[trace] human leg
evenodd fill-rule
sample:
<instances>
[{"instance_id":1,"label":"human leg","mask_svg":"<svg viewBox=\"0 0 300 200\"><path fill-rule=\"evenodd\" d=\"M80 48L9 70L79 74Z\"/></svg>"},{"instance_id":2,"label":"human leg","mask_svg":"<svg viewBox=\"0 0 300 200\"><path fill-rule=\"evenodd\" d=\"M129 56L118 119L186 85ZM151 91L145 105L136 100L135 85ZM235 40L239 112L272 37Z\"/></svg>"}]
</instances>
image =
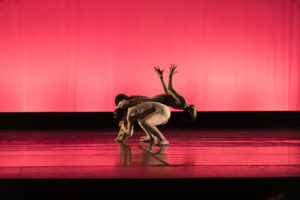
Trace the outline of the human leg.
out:
<instances>
[{"instance_id":1,"label":"human leg","mask_svg":"<svg viewBox=\"0 0 300 200\"><path fill-rule=\"evenodd\" d=\"M155 137L156 137L161 141L157 144L161 145L164 145L169 144L169 143L162 133L159 130L156 126L159 125L166 124L170 116L170 112L166 105L161 104L162 107L161 110L156 111L150 114L143 119L139 121L139 124L141 127L150 138L150 140Z\"/></svg>"},{"instance_id":2,"label":"human leg","mask_svg":"<svg viewBox=\"0 0 300 200\"><path fill-rule=\"evenodd\" d=\"M138 123L141 128L142 128L146 135L141 137L140 138L140 142L150 142L151 140L151 138L153 138L155 143L157 141L157 137L153 135L150 133L149 132L143 125L142 122L142 120L139 120Z\"/></svg>"},{"instance_id":3,"label":"human leg","mask_svg":"<svg viewBox=\"0 0 300 200\"><path fill-rule=\"evenodd\" d=\"M156 143L157 141L157 137L150 132L152 131L148 129L145 125L142 120L139 120L138 123L139 125L142 129L146 135L141 137L140 140L140 142L145 142Z\"/></svg>"},{"instance_id":4,"label":"human leg","mask_svg":"<svg viewBox=\"0 0 300 200\"><path fill-rule=\"evenodd\" d=\"M156 144L160 146L161 145L168 145L169 143L167 139L165 137L159 130L156 126L150 123L151 124L147 123L146 122L146 126L148 130L151 130L149 131L153 133L153 135L154 135L158 138L159 138L160 141L157 143L156 141Z\"/></svg>"}]
</instances>

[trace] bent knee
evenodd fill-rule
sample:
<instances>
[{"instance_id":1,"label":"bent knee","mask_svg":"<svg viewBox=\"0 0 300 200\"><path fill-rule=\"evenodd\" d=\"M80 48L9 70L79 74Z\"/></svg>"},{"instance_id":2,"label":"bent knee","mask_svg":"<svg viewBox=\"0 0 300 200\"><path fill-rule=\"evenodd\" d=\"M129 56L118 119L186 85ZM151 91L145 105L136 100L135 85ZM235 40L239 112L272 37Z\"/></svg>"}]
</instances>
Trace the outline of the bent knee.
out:
<instances>
[{"instance_id":1,"label":"bent knee","mask_svg":"<svg viewBox=\"0 0 300 200\"><path fill-rule=\"evenodd\" d=\"M148 120L140 120L139 119L138 124L143 127L148 126L152 123Z\"/></svg>"},{"instance_id":2,"label":"bent knee","mask_svg":"<svg viewBox=\"0 0 300 200\"><path fill-rule=\"evenodd\" d=\"M171 111L170 110L166 105L163 109L162 113L161 114L166 120L170 120L169 119L171 115Z\"/></svg>"}]
</instances>

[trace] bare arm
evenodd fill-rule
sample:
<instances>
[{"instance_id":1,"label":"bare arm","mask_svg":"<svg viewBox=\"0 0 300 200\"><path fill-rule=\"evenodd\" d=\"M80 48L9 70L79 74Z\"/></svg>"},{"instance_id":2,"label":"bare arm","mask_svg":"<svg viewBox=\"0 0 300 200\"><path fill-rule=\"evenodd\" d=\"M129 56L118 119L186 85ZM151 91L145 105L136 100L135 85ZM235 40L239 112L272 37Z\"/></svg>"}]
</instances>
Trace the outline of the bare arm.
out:
<instances>
[{"instance_id":1,"label":"bare arm","mask_svg":"<svg viewBox=\"0 0 300 200\"><path fill-rule=\"evenodd\" d=\"M165 70L161 70L159 67L159 66L153 68L155 69L155 70L159 76L164 89L164 92L167 93L168 93L168 91L163 79L163 71Z\"/></svg>"},{"instance_id":2,"label":"bare arm","mask_svg":"<svg viewBox=\"0 0 300 200\"><path fill-rule=\"evenodd\" d=\"M170 68L169 77L168 92L168 93L172 95L178 103L183 100L181 99L182 97L174 90L173 85L173 75L178 72L176 71L177 65L173 64L172 64Z\"/></svg>"},{"instance_id":3,"label":"bare arm","mask_svg":"<svg viewBox=\"0 0 300 200\"><path fill-rule=\"evenodd\" d=\"M132 136L133 135L134 125L132 117L133 112L132 114L133 109L132 108L128 108L128 110L126 118L126 122L123 123L120 128L122 130L130 136Z\"/></svg>"},{"instance_id":4,"label":"bare arm","mask_svg":"<svg viewBox=\"0 0 300 200\"><path fill-rule=\"evenodd\" d=\"M133 135L133 129L134 131L133 123L127 123L127 126L123 125L120 127L120 132L124 132L126 135L131 136Z\"/></svg>"},{"instance_id":5,"label":"bare arm","mask_svg":"<svg viewBox=\"0 0 300 200\"><path fill-rule=\"evenodd\" d=\"M124 124L124 120L121 120L119 124L120 129L118 135L115 139L116 142L120 143L124 143L127 139L129 136L125 131L124 133L124 127L123 129Z\"/></svg>"}]
</instances>

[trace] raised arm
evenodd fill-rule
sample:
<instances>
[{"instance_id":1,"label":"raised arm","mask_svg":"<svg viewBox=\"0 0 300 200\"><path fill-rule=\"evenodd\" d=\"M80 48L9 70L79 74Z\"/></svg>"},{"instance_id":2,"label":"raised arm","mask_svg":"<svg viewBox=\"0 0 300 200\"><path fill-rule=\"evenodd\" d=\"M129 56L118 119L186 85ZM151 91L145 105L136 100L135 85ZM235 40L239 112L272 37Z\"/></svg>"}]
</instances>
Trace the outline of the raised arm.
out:
<instances>
[{"instance_id":1,"label":"raised arm","mask_svg":"<svg viewBox=\"0 0 300 200\"><path fill-rule=\"evenodd\" d=\"M176 71L177 65L173 64L172 64L170 68L169 77L168 92L170 94L179 102L182 101L182 97L174 90L173 85L173 75L178 72Z\"/></svg>"},{"instance_id":2,"label":"raised arm","mask_svg":"<svg viewBox=\"0 0 300 200\"><path fill-rule=\"evenodd\" d=\"M165 70L161 70L159 66L155 66L154 68L156 72L160 78L161 82L163 86L165 94L166 93L168 93L168 91L163 79L163 71Z\"/></svg>"}]
</instances>

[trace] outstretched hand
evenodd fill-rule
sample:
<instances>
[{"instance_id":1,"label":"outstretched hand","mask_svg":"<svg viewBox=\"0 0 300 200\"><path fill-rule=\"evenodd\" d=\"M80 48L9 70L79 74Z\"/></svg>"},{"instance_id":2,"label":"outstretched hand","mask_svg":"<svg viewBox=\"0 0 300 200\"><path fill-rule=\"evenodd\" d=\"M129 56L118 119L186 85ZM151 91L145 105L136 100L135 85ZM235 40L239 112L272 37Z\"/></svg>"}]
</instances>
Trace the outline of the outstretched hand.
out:
<instances>
[{"instance_id":1,"label":"outstretched hand","mask_svg":"<svg viewBox=\"0 0 300 200\"><path fill-rule=\"evenodd\" d=\"M159 66L155 66L154 68L157 74L161 77L163 76L164 69L160 69L160 67Z\"/></svg>"},{"instance_id":2,"label":"outstretched hand","mask_svg":"<svg viewBox=\"0 0 300 200\"><path fill-rule=\"evenodd\" d=\"M169 76L171 77L172 76L176 73L179 73L176 71L177 65L176 64L172 64L170 68Z\"/></svg>"}]
</instances>

